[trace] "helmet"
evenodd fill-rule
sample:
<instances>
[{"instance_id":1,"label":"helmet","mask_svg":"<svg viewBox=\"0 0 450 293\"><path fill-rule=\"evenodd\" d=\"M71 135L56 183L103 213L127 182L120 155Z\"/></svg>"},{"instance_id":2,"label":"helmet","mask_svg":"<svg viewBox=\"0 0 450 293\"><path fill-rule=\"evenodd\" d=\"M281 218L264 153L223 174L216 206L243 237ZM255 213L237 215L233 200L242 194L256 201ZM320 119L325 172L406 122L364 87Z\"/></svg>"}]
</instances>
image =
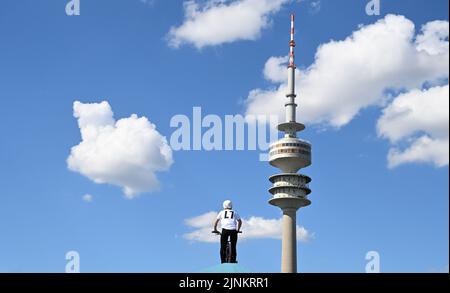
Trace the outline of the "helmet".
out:
<instances>
[{"instance_id":1,"label":"helmet","mask_svg":"<svg viewBox=\"0 0 450 293\"><path fill-rule=\"evenodd\" d=\"M232 208L232 204L231 200L225 200L223 203L223 208L226 209L230 209Z\"/></svg>"}]
</instances>

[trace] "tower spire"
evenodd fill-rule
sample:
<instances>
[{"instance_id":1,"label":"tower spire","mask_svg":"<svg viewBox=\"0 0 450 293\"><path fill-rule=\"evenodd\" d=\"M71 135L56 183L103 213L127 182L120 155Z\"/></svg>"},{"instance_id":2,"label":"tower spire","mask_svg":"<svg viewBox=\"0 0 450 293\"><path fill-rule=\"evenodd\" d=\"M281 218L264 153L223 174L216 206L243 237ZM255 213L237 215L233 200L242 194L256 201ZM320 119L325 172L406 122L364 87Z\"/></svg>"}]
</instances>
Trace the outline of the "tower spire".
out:
<instances>
[{"instance_id":1,"label":"tower spire","mask_svg":"<svg viewBox=\"0 0 450 293\"><path fill-rule=\"evenodd\" d=\"M295 71L296 67L295 62L295 53L294 49L296 45L294 37L295 31L295 27L294 25L295 17L293 13L291 16L291 25L290 40L289 44L290 48L288 70L288 91L286 94L288 101L285 105L286 111L286 123L296 123L296 109L297 105L295 102L296 95L295 92ZM295 137L295 132L294 129L288 129L285 132L287 136L291 137ZM301 129L295 129L297 132Z\"/></svg>"},{"instance_id":2,"label":"tower spire","mask_svg":"<svg viewBox=\"0 0 450 293\"><path fill-rule=\"evenodd\" d=\"M295 15L293 14L291 14L291 24L290 43L289 41L290 48L289 63L289 67L294 67L295 69L295 54L294 50L295 46L296 46L294 37L295 33Z\"/></svg>"}]
</instances>

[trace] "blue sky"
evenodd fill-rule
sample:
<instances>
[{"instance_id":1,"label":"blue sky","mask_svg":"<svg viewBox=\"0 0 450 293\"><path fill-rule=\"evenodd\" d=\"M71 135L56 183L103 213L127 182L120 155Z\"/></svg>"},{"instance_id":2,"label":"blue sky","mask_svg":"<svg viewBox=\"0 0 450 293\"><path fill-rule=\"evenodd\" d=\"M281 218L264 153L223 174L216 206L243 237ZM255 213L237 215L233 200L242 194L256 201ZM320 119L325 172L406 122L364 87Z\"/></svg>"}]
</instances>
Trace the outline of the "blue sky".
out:
<instances>
[{"instance_id":1,"label":"blue sky","mask_svg":"<svg viewBox=\"0 0 450 293\"><path fill-rule=\"evenodd\" d=\"M279 210L269 205L268 177L278 172L266 162L259 162L259 151L174 151L169 170L156 173L160 186L160 191L145 192L132 199L126 199L120 186L96 183L83 173L70 171L67 162L72 147L80 143L80 131L73 113L73 101L85 103L108 102L116 120L135 114L147 117L168 140L175 129L170 127L170 119L177 114L192 115L192 107L201 106L204 113L218 115L251 113L247 101L252 90L257 89L275 93L279 83L269 81L262 72L269 57L288 55L289 12L296 12L297 64L303 71L315 63L317 47L333 40L344 40L362 25L370 26L390 14L402 15L414 24L417 35L422 25L435 20L448 21L448 1L381 1L381 16L368 16L365 12L366 1L320 1L320 10L310 9L310 1L284 3L268 15L268 24L250 40L235 39L201 47L183 39L177 48L170 45L170 29L181 26L185 20L182 1L154 1L150 4L138 0L92 1L81 0L81 15L68 17L65 12L65 1L5 0L0 7L0 219L0 272L64 272L66 251L79 251L82 272L197 272L218 263L218 244L188 240L184 235L194 229L185 225L185 220L220 209L223 200L229 198L242 217L280 218ZM308 129L300 135L313 144L313 166L301 171L312 178L311 206L299 210L297 222L313 235L309 241L298 243L299 270L303 272L364 272L367 251L379 251L382 272L417 272L448 271L449 232L449 209L448 150L443 163L410 161L388 168L388 151L396 147L407 148L417 137L404 135L397 142L392 133L377 129L377 124L394 99L399 91L385 90L393 95L391 99L365 104L347 121L337 126L324 105L314 115L300 112L300 120L305 117ZM279 272L281 241L269 238L251 238L238 244L238 258L241 265L255 272ZM400 85L402 94L415 89L408 81ZM307 106L315 97L303 97L298 104ZM82 200L84 194L92 195L92 202ZM417 134L434 131L427 129L415 129ZM438 86L448 85L448 74ZM339 111L346 113L349 105L343 104Z\"/></svg>"}]
</instances>

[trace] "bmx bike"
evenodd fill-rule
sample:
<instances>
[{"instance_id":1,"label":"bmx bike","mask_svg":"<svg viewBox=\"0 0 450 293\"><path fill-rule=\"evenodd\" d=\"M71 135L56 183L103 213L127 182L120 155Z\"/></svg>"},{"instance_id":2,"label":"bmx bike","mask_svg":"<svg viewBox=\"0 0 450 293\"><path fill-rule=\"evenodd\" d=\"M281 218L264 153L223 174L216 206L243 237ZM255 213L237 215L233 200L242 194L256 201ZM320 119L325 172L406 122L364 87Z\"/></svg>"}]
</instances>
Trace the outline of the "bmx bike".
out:
<instances>
[{"instance_id":1,"label":"bmx bike","mask_svg":"<svg viewBox=\"0 0 450 293\"><path fill-rule=\"evenodd\" d=\"M225 253L225 263L231 263L231 240L229 239L228 238ZM217 231L212 231L211 233L218 235L219 235L223 234L221 232L216 230ZM242 231L238 231L238 233L242 233Z\"/></svg>"}]
</instances>

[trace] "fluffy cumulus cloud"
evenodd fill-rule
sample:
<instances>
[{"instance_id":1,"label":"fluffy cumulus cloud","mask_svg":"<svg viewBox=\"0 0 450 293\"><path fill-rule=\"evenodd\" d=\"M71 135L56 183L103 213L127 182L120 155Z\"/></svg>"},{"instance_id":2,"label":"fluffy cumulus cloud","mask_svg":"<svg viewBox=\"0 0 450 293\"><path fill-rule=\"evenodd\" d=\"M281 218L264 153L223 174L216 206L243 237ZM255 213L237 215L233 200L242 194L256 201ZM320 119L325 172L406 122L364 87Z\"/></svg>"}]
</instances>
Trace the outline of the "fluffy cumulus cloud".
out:
<instances>
[{"instance_id":1,"label":"fluffy cumulus cloud","mask_svg":"<svg viewBox=\"0 0 450 293\"><path fill-rule=\"evenodd\" d=\"M260 35L262 30L270 24L270 16L274 13L280 10L281 6L291 0L209 0L205 3L201 5L198 1L192 0L184 2L185 17L184 21L179 27L172 27L168 35L169 45L173 47L178 47L183 44L192 44L199 49L208 46L212 46L242 40L256 40Z\"/></svg>"},{"instance_id":2,"label":"fluffy cumulus cloud","mask_svg":"<svg viewBox=\"0 0 450 293\"><path fill-rule=\"evenodd\" d=\"M397 147L393 147L390 151L388 157L389 167L395 167L403 163L416 162L428 162L440 166L448 165L449 161L449 85L444 86L439 86L424 90L414 90L396 97L390 105L384 109L382 117L379 119L377 127L379 135L388 139L394 144L398 144L406 140L407 144L406 149L402 150Z\"/></svg>"},{"instance_id":3,"label":"fluffy cumulus cloud","mask_svg":"<svg viewBox=\"0 0 450 293\"><path fill-rule=\"evenodd\" d=\"M260 217L251 217L247 219L242 219L243 223L243 232L239 237L244 240L247 239L262 239L266 238L281 239L282 225L282 219L267 219ZM185 220L185 224L194 230L183 235L185 239L192 241L203 242L215 242L219 241L218 236L211 233L213 223L218 213L211 211L195 217L191 218ZM310 232L303 227L297 225L297 241L307 242L313 237Z\"/></svg>"},{"instance_id":4,"label":"fluffy cumulus cloud","mask_svg":"<svg viewBox=\"0 0 450 293\"><path fill-rule=\"evenodd\" d=\"M425 24L417 35L413 22L404 17L397 15L388 15L375 23L360 27L344 40L337 41L333 40L318 47L313 64L306 68L297 70L296 82L299 88L299 119L305 123L327 125L338 128L347 124L364 109L371 106L383 107L392 102L392 97L401 92L421 90L426 86L430 87L448 84L449 56L448 30L449 26L447 21L433 21ZM264 70L264 77L274 85L268 89L253 89L246 100L246 114L276 114L283 120L285 96L287 86L286 57L272 57L267 60ZM438 102L444 107L447 100L439 98ZM393 150L390 156L398 157L398 150ZM425 147L432 152L436 149L433 145ZM423 140L420 148L424 148L427 143ZM406 158L397 162L409 162ZM428 134L428 138L432 138L434 134ZM411 143L420 143L417 139ZM412 154L407 158L413 158Z\"/></svg>"},{"instance_id":5,"label":"fluffy cumulus cloud","mask_svg":"<svg viewBox=\"0 0 450 293\"><path fill-rule=\"evenodd\" d=\"M81 134L81 142L72 148L67 163L70 170L80 173L97 183L108 183L122 187L126 198L134 198L138 193L154 191L158 188L158 181L154 172L168 170L172 163L172 151L165 138L156 130L156 126L144 117L139 117L134 114L128 117L116 121L113 116L113 112L108 102L104 101L100 103L83 103L76 101L73 105L74 117L77 118Z\"/></svg>"}]
</instances>

